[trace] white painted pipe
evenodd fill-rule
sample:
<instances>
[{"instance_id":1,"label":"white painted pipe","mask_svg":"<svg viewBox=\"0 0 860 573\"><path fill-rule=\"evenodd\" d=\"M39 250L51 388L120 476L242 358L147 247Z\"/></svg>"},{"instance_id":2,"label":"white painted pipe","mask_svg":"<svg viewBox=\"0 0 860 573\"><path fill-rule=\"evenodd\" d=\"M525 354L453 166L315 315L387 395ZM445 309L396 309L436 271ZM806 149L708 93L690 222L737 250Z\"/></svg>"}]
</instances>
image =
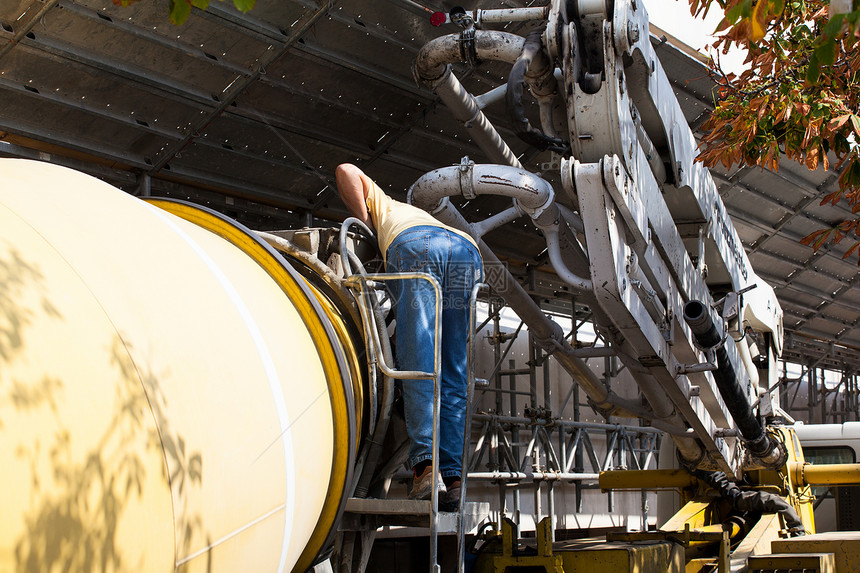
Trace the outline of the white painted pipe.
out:
<instances>
[{"instance_id":1,"label":"white painted pipe","mask_svg":"<svg viewBox=\"0 0 860 573\"><path fill-rule=\"evenodd\" d=\"M538 20L545 20L549 12L549 6L543 6L541 7L517 8L482 10L475 10L474 15L475 23L503 23Z\"/></svg>"},{"instance_id":2,"label":"white painted pipe","mask_svg":"<svg viewBox=\"0 0 860 573\"><path fill-rule=\"evenodd\" d=\"M563 261L560 247L559 232L557 226L549 226L543 229L546 238L549 258L551 265L561 279L577 291L591 293L593 290L593 285L591 280L577 275L572 272Z\"/></svg>"},{"instance_id":3,"label":"white painted pipe","mask_svg":"<svg viewBox=\"0 0 860 573\"><path fill-rule=\"evenodd\" d=\"M751 382L754 387L758 389L759 379L759 375L758 370L753 361L748 343L745 335L741 335L741 338L735 340L736 346L739 352L742 361L749 376Z\"/></svg>"},{"instance_id":4,"label":"white painted pipe","mask_svg":"<svg viewBox=\"0 0 860 573\"><path fill-rule=\"evenodd\" d=\"M464 42L458 33L435 38L423 46L416 58L413 71L416 75L416 79L426 82L438 79L444 74L448 65L466 60L463 53ZM498 31L476 30L474 39L477 56L483 60L504 61L512 64L521 53L525 39L519 35Z\"/></svg>"},{"instance_id":5,"label":"white painted pipe","mask_svg":"<svg viewBox=\"0 0 860 573\"><path fill-rule=\"evenodd\" d=\"M554 202L554 192L552 186L544 179L524 169L505 165L483 164L469 164L436 169L422 176L412 185L407 195L408 201L430 212L437 210L444 198L459 195L469 198L480 195L498 195L511 197L524 214L539 214Z\"/></svg>"},{"instance_id":6,"label":"white painted pipe","mask_svg":"<svg viewBox=\"0 0 860 573\"><path fill-rule=\"evenodd\" d=\"M481 110L492 104L505 99L507 88L507 84L501 84L495 88L477 96L474 96L476 103Z\"/></svg>"},{"instance_id":7,"label":"white painted pipe","mask_svg":"<svg viewBox=\"0 0 860 573\"><path fill-rule=\"evenodd\" d=\"M468 57L463 51L465 43L457 33L430 40L420 51L413 66L413 74L417 82L430 88L441 98L457 120L463 122L473 140L487 155L492 162L517 167L522 167L518 159L495 128L484 115L475 97L466 90L451 71L450 64L464 61ZM513 63L521 54L525 39L517 35L504 32L476 30L474 40L475 53L479 59ZM541 51L535 57L527 75L527 81L534 82L536 93L543 93L547 90L543 86L554 82L553 71L545 54Z\"/></svg>"},{"instance_id":8,"label":"white painted pipe","mask_svg":"<svg viewBox=\"0 0 860 573\"><path fill-rule=\"evenodd\" d=\"M491 231L504 225L522 216L520 209L515 204L508 208L484 220L472 224L478 237L482 237Z\"/></svg>"},{"instance_id":9,"label":"white painted pipe","mask_svg":"<svg viewBox=\"0 0 860 573\"><path fill-rule=\"evenodd\" d=\"M469 198L480 195L498 195L511 197L517 207L530 216L546 236L551 264L561 279L577 291L592 292L591 279L582 278L571 271L564 261L560 246L559 227L566 224L562 219L562 213L554 201L554 192L551 185L544 179L523 169L502 165L476 165L469 163L437 169L426 174L417 180L407 194L408 201L432 213L438 210L443 200L448 197L459 195ZM571 236L568 242L575 241Z\"/></svg>"}]
</instances>

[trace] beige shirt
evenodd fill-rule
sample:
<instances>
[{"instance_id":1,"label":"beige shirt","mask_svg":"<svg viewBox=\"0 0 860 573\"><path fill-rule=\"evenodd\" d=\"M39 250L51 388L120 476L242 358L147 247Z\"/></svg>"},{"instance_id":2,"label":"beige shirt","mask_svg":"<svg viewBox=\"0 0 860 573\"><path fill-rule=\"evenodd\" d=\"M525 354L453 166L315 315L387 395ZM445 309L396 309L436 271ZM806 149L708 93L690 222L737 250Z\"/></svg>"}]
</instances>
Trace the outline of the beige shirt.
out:
<instances>
[{"instance_id":1,"label":"beige shirt","mask_svg":"<svg viewBox=\"0 0 860 573\"><path fill-rule=\"evenodd\" d=\"M477 248L477 244L472 237L465 233L445 225L423 210L414 206L391 199L374 182L366 199L366 203L369 214L376 230L380 250L384 260L388 248L398 234L412 227L419 226L432 226L447 229L465 238Z\"/></svg>"}]
</instances>

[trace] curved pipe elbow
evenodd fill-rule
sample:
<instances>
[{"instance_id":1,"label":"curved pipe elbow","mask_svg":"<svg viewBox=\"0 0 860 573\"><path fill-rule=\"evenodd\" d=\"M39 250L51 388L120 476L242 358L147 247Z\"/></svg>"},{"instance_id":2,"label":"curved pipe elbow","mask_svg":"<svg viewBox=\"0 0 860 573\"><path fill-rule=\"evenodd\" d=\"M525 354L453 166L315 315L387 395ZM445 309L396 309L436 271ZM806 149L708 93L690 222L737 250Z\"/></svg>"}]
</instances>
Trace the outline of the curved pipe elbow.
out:
<instances>
[{"instance_id":1,"label":"curved pipe elbow","mask_svg":"<svg viewBox=\"0 0 860 573\"><path fill-rule=\"evenodd\" d=\"M433 212L440 207L444 198L461 195L468 199L478 195L498 195L510 197L515 200L519 208L532 216L540 212L554 200L554 191L548 182L536 175L523 169L504 165L471 165L467 174L460 166L452 166L434 170L419 178L408 191L407 198L408 202L428 211Z\"/></svg>"},{"instance_id":2,"label":"curved pipe elbow","mask_svg":"<svg viewBox=\"0 0 860 573\"><path fill-rule=\"evenodd\" d=\"M433 39L422 47L417 56L413 68L416 81L420 83L432 82L443 76L449 64L468 60L464 51L464 42L458 33ZM476 55L481 59L512 63L516 61L522 51L526 39L515 34L498 31L476 30L474 39ZM535 58L530 70L535 70L534 74L542 77L546 75L549 64L547 57L541 52Z\"/></svg>"},{"instance_id":3,"label":"curved pipe elbow","mask_svg":"<svg viewBox=\"0 0 860 573\"><path fill-rule=\"evenodd\" d=\"M546 238L549 258L551 265L561 279L570 286L575 289L582 292L592 292L593 288L593 284L591 280L577 275L572 272L563 261L560 245L558 229L555 227L546 227L542 229Z\"/></svg>"}]
</instances>

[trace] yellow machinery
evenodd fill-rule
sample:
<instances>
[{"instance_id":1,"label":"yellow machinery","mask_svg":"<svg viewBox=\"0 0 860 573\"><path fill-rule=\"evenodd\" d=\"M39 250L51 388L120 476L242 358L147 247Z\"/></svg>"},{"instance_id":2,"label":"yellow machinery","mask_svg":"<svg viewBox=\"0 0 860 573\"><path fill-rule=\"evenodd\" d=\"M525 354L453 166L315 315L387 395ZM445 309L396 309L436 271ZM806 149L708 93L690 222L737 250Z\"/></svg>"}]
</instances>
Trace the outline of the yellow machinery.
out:
<instances>
[{"instance_id":1,"label":"yellow machinery","mask_svg":"<svg viewBox=\"0 0 860 573\"><path fill-rule=\"evenodd\" d=\"M603 491L644 490L674 490L680 493L682 508L655 531L607 534L606 539L551 543L549 517L538 526L536 547L520 547L514 524L505 522L501 531L486 535L476 570L482 572L546 571L550 573L581 573L599 571L660 572L761 571L851 572L860 560L860 532L838 532L815 535L812 486L860 484L860 464L842 464L814 466L805 462L793 429L786 427L772 427L769 431L775 439L786 446L789 460L778 470L749 471L740 487L726 479L724 474L681 469L608 471L600 474L599 483Z\"/></svg>"},{"instance_id":2,"label":"yellow machinery","mask_svg":"<svg viewBox=\"0 0 860 573\"><path fill-rule=\"evenodd\" d=\"M0 571L305 571L333 534L351 479L362 423L361 341L354 339L333 302L304 281L278 253L239 225L205 209L163 200L140 201L88 176L48 164L0 159L0 462L5 480L0 492Z\"/></svg>"}]
</instances>

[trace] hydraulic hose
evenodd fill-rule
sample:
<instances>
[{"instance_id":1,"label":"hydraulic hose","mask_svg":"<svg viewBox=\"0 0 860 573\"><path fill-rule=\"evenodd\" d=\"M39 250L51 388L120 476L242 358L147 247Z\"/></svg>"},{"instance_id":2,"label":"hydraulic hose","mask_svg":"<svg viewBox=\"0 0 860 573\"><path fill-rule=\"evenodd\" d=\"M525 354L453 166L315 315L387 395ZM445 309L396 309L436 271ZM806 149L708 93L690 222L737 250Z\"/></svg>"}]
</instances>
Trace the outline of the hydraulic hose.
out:
<instances>
[{"instance_id":1,"label":"hydraulic hose","mask_svg":"<svg viewBox=\"0 0 860 573\"><path fill-rule=\"evenodd\" d=\"M739 383L735 372L729 360L727 351L722 343L722 337L711 317L707 306L701 302L693 300L687 303L684 308L684 318L691 330L697 343L704 348L714 348L718 368L712 373L720 393L739 430L745 441L750 453L759 458L766 458L776 449L776 443L769 438L763 426L755 416L747 398Z\"/></svg>"},{"instance_id":2,"label":"hydraulic hose","mask_svg":"<svg viewBox=\"0 0 860 573\"><path fill-rule=\"evenodd\" d=\"M718 492L725 499L729 501L734 509L740 511L750 511L768 514L776 513L782 516L790 536L801 536L807 533L800 517L791 505L784 499L772 493L741 490L735 483L731 482L723 472L715 472L695 471L694 475L707 483Z\"/></svg>"},{"instance_id":3,"label":"hydraulic hose","mask_svg":"<svg viewBox=\"0 0 860 573\"><path fill-rule=\"evenodd\" d=\"M570 151L569 143L559 138L552 137L533 127L525 116L525 110L522 102L523 88L526 78L526 74L535 56L542 49L542 35L545 29L545 23L528 34L523 45L522 51L512 66L507 83L506 100L508 114L515 127L517 136L530 145L542 151L548 149L564 155L569 155Z\"/></svg>"},{"instance_id":4,"label":"hydraulic hose","mask_svg":"<svg viewBox=\"0 0 860 573\"><path fill-rule=\"evenodd\" d=\"M366 498L379 461L384 438L388 430L394 397L394 380L388 376L382 376L383 382L382 398L379 404L379 416L368 432L371 434L365 449L361 454L356 469L359 476L355 487L354 496L360 498ZM362 228L368 236L373 236L373 232L357 218L349 217L342 223L340 234L340 241L343 270L348 277L353 271L363 275L367 274L361 261L354 252L348 249L346 239L349 227L354 224ZM388 364L394 364L393 355L385 323L381 310L373 297L369 297L373 319L373 327L377 330L383 356ZM376 385L372 375L370 382L371 389ZM372 404L376 407L377 401L373 399Z\"/></svg>"}]
</instances>

